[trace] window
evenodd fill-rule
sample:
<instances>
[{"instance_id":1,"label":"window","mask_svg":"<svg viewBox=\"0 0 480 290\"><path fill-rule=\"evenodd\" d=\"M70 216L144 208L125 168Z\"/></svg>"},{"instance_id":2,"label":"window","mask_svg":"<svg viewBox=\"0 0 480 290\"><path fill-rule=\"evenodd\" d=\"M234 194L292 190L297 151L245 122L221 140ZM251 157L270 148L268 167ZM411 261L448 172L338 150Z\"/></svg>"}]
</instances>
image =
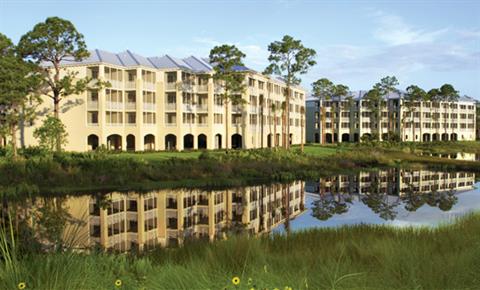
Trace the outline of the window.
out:
<instances>
[{"instance_id":1,"label":"window","mask_svg":"<svg viewBox=\"0 0 480 290\"><path fill-rule=\"evenodd\" d=\"M98 124L98 112L96 111L91 111L86 114L88 114L87 117L88 124Z\"/></svg>"},{"instance_id":2,"label":"window","mask_svg":"<svg viewBox=\"0 0 480 290\"><path fill-rule=\"evenodd\" d=\"M195 115L192 113L183 113L183 124L194 124L195 122Z\"/></svg>"},{"instance_id":3,"label":"window","mask_svg":"<svg viewBox=\"0 0 480 290\"><path fill-rule=\"evenodd\" d=\"M214 123L217 124L222 124L223 122L223 115L221 114L215 113L214 116Z\"/></svg>"},{"instance_id":4,"label":"window","mask_svg":"<svg viewBox=\"0 0 480 290\"><path fill-rule=\"evenodd\" d=\"M106 114L106 123L109 124L122 124L123 122L123 113L119 112L111 112L107 111Z\"/></svg>"},{"instance_id":5,"label":"window","mask_svg":"<svg viewBox=\"0 0 480 290\"><path fill-rule=\"evenodd\" d=\"M156 122L155 117L155 113L148 112L144 112L143 115L143 122L146 124L155 124Z\"/></svg>"}]
</instances>

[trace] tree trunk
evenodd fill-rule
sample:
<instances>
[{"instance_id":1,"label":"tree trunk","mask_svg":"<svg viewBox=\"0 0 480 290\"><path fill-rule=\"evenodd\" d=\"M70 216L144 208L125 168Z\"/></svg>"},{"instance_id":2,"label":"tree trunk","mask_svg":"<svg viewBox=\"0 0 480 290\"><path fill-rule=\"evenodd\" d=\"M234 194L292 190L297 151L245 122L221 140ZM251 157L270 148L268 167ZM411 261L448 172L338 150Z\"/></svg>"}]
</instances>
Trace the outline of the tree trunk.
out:
<instances>
[{"instance_id":1,"label":"tree trunk","mask_svg":"<svg viewBox=\"0 0 480 290\"><path fill-rule=\"evenodd\" d=\"M326 135L325 130L326 124L326 120L325 113L326 115L325 105L322 106L322 110L321 123L322 121L321 130L322 130L321 135L321 144L324 145L326 140Z\"/></svg>"},{"instance_id":2,"label":"tree trunk","mask_svg":"<svg viewBox=\"0 0 480 290\"><path fill-rule=\"evenodd\" d=\"M228 108L228 102L225 101L224 103L225 107L225 135L226 133L225 140L225 149L228 150L229 148L229 139L228 137L229 133L228 126L229 128L228 119L228 113L229 115Z\"/></svg>"},{"instance_id":3,"label":"tree trunk","mask_svg":"<svg viewBox=\"0 0 480 290\"><path fill-rule=\"evenodd\" d=\"M290 113L289 109L290 103L290 84L287 84L286 95L286 106L285 110L286 118L286 141L284 145L285 150L286 149L289 149L290 145L290 141L289 143L290 137L290 126L289 119Z\"/></svg>"},{"instance_id":4,"label":"tree trunk","mask_svg":"<svg viewBox=\"0 0 480 290\"><path fill-rule=\"evenodd\" d=\"M304 150L304 118L302 113L301 115L301 151L303 154Z\"/></svg>"},{"instance_id":5,"label":"tree trunk","mask_svg":"<svg viewBox=\"0 0 480 290\"><path fill-rule=\"evenodd\" d=\"M17 147L16 130L16 126L15 124L11 124L10 126L12 142L12 150L14 159L18 158L17 157Z\"/></svg>"},{"instance_id":6,"label":"tree trunk","mask_svg":"<svg viewBox=\"0 0 480 290\"><path fill-rule=\"evenodd\" d=\"M332 136L332 144L335 144L335 114L336 110L334 106L333 100L332 99L331 110L331 114Z\"/></svg>"},{"instance_id":7,"label":"tree trunk","mask_svg":"<svg viewBox=\"0 0 480 290\"><path fill-rule=\"evenodd\" d=\"M273 141L274 142L273 138L275 138L272 135L272 113L271 115L272 111L270 107L269 112L269 119L268 117L269 127L270 143L270 147L274 147Z\"/></svg>"},{"instance_id":8,"label":"tree trunk","mask_svg":"<svg viewBox=\"0 0 480 290\"><path fill-rule=\"evenodd\" d=\"M264 148L264 130L263 113L263 98L262 101L260 105L260 120L259 120L261 124L261 148Z\"/></svg>"},{"instance_id":9,"label":"tree trunk","mask_svg":"<svg viewBox=\"0 0 480 290\"><path fill-rule=\"evenodd\" d=\"M278 144L276 136L277 135L276 131L277 127L277 117L276 119L277 115L275 111L274 113L274 117L273 121L274 125L274 133L273 142L273 146L275 149L276 151L277 144Z\"/></svg>"}]
</instances>

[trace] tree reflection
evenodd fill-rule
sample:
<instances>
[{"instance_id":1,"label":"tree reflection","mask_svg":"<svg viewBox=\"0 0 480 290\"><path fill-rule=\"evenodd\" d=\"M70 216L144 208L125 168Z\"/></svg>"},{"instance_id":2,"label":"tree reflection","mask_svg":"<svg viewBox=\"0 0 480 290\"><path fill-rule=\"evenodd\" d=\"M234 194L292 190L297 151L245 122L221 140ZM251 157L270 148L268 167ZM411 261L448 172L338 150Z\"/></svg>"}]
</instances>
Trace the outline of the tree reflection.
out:
<instances>
[{"instance_id":1,"label":"tree reflection","mask_svg":"<svg viewBox=\"0 0 480 290\"><path fill-rule=\"evenodd\" d=\"M361 201L371 209L375 213L379 215L382 219L387 220L393 220L397 215L397 211L394 209L399 205L399 201L398 197L393 197L392 200L389 200L389 196L383 190L380 183L379 178L379 172L375 172L370 175L371 181L369 186L365 195L361 197Z\"/></svg>"},{"instance_id":2,"label":"tree reflection","mask_svg":"<svg viewBox=\"0 0 480 290\"><path fill-rule=\"evenodd\" d=\"M456 190L452 187L448 190L438 190L446 188L450 181L446 180L447 174L438 172L404 170L396 168L387 170L348 176L338 176L322 179L318 182L318 189L319 199L312 202L312 216L323 221L330 219L335 215L343 214L348 211L352 203L352 196L358 195L359 200L384 220L394 220L398 214L398 207L401 203L407 211L414 212L426 204L432 207L436 207L443 211L449 211L457 202Z\"/></svg>"},{"instance_id":3,"label":"tree reflection","mask_svg":"<svg viewBox=\"0 0 480 290\"><path fill-rule=\"evenodd\" d=\"M348 202L351 204L351 199L346 199L342 194L338 194L334 195L332 194L330 195L326 195L320 196L320 198L316 200L312 203L312 216L318 219L323 221L327 220L333 216L342 214L348 212L349 208Z\"/></svg>"}]
</instances>

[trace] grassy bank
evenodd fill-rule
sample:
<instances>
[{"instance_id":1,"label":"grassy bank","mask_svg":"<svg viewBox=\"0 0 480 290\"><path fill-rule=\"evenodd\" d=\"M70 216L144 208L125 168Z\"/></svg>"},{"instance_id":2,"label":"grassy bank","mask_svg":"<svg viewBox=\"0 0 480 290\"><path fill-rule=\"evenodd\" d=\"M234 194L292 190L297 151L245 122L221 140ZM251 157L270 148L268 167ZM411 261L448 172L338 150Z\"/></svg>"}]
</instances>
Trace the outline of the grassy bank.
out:
<instances>
[{"instance_id":1,"label":"grassy bank","mask_svg":"<svg viewBox=\"0 0 480 290\"><path fill-rule=\"evenodd\" d=\"M212 187L217 188L275 182L287 182L299 179L309 179L362 170L395 166L411 166L442 170L459 170L480 172L480 163L427 156L396 148L363 146L335 146L329 147L307 146L303 154L296 148L290 151L266 149L175 153L175 157L165 158L169 153L122 153L118 154L102 153L64 153L56 155L34 156L16 161L4 159L0 162L0 195L13 197L30 194L82 193L96 191L129 190L150 190L158 188L193 187Z\"/></svg>"},{"instance_id":2,"label":"grassy bank","mask_svg":"<svg viewBox=\"0 0 480 290\"><path fill-rule=\"evenodd\" d=\"M12 267L0 267L0 284L9 289L15 289L20 282L25 282L28 289L252 289L267 289L291 287L295 289L478 289L480 285L478 270L480 266L480 214L473 214L459 220L455 223L432 229L424 228L412 228L398 229L382 226L366 226L344 227L337 229L316 229L303 232L293 233L288 236L264 236L258 239L242 236L212 243L196 242L177 249L157 249L140 256L104 254L99 252L88 255L71 253L27 254L14 258ZM240 284L236 286L231 283L232 277L240 277ZM121 280L121 286L115 287L115 280Z\"/></svg>"}]
</instances>

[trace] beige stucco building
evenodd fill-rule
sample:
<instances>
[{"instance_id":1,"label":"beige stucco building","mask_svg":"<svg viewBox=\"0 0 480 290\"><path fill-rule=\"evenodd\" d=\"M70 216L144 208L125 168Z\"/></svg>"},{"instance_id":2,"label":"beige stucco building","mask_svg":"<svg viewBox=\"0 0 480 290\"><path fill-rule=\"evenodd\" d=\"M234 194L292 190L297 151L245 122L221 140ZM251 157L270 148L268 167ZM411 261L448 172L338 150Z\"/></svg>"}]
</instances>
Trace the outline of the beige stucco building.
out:
<instances>
[{"instance_id":1,"label":"beige stucco building","mask_svg":"<svg viewBox=\"0 0 480 290\"><path fill-rule=\"evenodd\" d=\"M276 104L277 109L285 99L283 92L285 85L281 81L261 74L245 67L238 67L245 75L246 90L242 95L246 105L228 105L229 116L227 125L225 108L221 97L222 87L212 79L213 68L206 60L192 56L184 59L180 59L169 56L147 58L128 51L116 54L98 50L93 50L89 58L79 62L64 62L62 66L65 72L76 72L78 78L90 77L96 80L108 81L112 86L97 90L89 90L79 95L72 95L61 101L60 118L66 126L69 136L65 149L71 151L87 151L105 144L109 149L124 150L214 149L225 148L228 137L228 148L255 148L271 146L275 140L280 146L287 138L282 138L281 111L271 112L271 104ZM301 136L302 107L305 103L305 92L300 88L293 88L290 109L290 143L299 145ZM43 114L35 123L22 129L19 143L27 146L38 144L32 135L34 129L40 125L45 114L53 111L53 101L46 96L39 111ZM225 126L229 128L227 138ZM273 138L274 130L278 136Z\"/></svg>"},{"instance_id":2,"label":"beige stucco building","mask_svg":"<svg viewBox=\"0 0 480 290\"><path fill-rule=\"evenodd\" d=\"M323 143L352 142L359 142L363 136L371 136L378 133L382 140L388 140L388 132L393 132L403 141L413 141L420 142L457 140L462 141L475 140L476 113L475 106L477 101L467 96L460 97L456 102L442 102L420 101L415 103L409 108L406 104L403 93L391 93L385 97L385 105L382 109L381 118L377 123L373 118L365 97L366 91L352 92L352 100L348 102L346 98L335 97L330 100L312 98L306 101L306 136L307 142ZM325 128L322 128L322 121L323 117L325 121ZM326 138L323 141L322 135ZM321 115L325 111L325 116Z\"/></svg>"}]
</instances>

